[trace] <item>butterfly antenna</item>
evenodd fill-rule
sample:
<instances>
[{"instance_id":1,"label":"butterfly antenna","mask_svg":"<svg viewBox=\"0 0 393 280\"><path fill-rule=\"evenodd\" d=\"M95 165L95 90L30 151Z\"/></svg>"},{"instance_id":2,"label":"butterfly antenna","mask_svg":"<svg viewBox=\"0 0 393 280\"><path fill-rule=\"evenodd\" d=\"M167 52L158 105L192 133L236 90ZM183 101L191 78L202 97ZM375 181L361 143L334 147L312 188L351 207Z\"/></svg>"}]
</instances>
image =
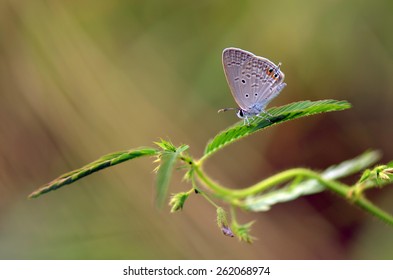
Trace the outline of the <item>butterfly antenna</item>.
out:
<instances>
[{"instance_id":1,"label":"butterfly antenna","mask_svg":"<svg viewBox=\"0 0 393 280\"><path fill-rule=\"evenodd\" d=\"M218 109L218 113L225 112L231 110L239 110L236 108L224 108L219 110Z\"/></svg>"}]
</instances>

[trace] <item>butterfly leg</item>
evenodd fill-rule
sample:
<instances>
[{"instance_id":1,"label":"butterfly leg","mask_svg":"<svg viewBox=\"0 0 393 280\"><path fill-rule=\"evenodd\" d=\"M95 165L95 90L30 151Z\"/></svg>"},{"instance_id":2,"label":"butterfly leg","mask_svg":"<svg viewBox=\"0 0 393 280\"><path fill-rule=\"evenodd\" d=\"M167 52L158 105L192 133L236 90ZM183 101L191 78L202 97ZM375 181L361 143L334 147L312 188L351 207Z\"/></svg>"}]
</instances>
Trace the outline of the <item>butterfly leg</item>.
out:
<instances>
[{"instance_id":1,"label":"butterfly leg","mask_svg":"<svg viewBox=\"0 0 393 280\"><path fill-rule=\"evenodd\" d=\"M256 117L261 118L265 120L266 120L271 123L270 119L264 116L258 115L256 115ZM273 117L273 115L265 111L260 112L263 113L269 116L269 117Z\"/></svg>"},{"instance_id":2,"label":"butterfly leg","mask_svg":"<svg viewBox=\"0 0 393 280\"><path fill-rule=\"evenodd\" d=\"M245 116L244 119L244 125L245 125L249 126L250 124L249 120L247 116Z\"/></svg>"}]
</instances>

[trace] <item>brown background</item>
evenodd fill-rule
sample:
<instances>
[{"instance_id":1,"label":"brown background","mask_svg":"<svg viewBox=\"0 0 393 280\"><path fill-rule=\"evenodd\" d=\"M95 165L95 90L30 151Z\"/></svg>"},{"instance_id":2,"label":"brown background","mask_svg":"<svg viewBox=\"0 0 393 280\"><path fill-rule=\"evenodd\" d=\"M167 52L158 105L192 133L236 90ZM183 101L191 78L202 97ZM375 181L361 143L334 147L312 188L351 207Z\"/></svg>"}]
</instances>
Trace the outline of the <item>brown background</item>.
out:
<instances>
[{"instance_id":1,"label":"brown background","mask_svg":"<svg viewBox=\"0 0 393 280\"><path fill-rule=\"evenodd\" d=\"M279 171L298 166L320 169L353 157L368 149L379 149L383 154L382 163L393 159L392 139L393 69L393 2L388 0L312 1L179 1L13 1L2 0L0 7L0 258L5 259L393 259L392 229L330 193L318 194L277 206L265 213L240 213L241 222L256 220L252 234L259 239L251 246L223 236L215 224L215 210L197 195L191 197L182 213L170 214L168 206L159 211L154 205L154 167L149 159L139 159L101 172L36 200L26 200L27 195L36 188L63 173L87 163L107 153L151 144L160 137L191 145L190 154L200 157L208 139L237 120L233 113L217 114L219 108L234 106L221 66L221 51L228 46L239 47L268 58L277 63L281 61L288 86L270 106L282 105L299 100L340 99L351 101L354 109L293 121L258 133L223 150L207 162L206 171L221 183L234 188L245 187ZM370 197L385 210L393 212L391 187L370 192ZM171 192L189 189L181 179L182 173L178 171L171 184Z\"/></svg>"}]
</instances>

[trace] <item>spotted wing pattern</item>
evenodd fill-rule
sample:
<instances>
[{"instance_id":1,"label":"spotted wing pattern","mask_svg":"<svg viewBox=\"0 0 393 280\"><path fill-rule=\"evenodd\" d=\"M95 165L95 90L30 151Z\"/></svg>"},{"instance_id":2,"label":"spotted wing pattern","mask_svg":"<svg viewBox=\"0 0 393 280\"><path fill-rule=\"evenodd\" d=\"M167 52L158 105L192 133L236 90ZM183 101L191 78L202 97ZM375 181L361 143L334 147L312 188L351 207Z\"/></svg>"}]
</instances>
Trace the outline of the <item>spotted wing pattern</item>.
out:
<instances>
[{"instance_id":1,"label":"spotted wing pattern","mask_svg":"<svg viewBox=\"0 0 393 280\"><path fill-rule=\"evenodd\" d=\"M272 62L265 58L256 56L249 52L235 48L228 48L223 51L223 65L226 77L233 96L240 108L247 112L249 109L258 108L259 112L263 111L266 106L272 99L276 97L285 86L283 82L284 78L284 73L280 71L279 67Z\"/></svg>"}]
</instances>

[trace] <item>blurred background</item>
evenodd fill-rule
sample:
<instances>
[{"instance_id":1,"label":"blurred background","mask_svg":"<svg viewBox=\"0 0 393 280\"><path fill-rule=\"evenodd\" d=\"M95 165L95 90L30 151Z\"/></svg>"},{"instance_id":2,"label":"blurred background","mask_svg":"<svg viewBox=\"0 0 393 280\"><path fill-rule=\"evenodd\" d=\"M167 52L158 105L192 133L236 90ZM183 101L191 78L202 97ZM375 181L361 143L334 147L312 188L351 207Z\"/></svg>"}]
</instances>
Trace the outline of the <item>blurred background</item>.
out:
<instances>
[{"instance_id":1,"label":"blurred background","mask_svg":"<svg viewBox=\"0 0 393 280\"><path fill-rule=\"evenodd\" d=\"M288 86L269 106L278 106L301 100L335 99L347 100L354 105L350 110L319 115L286 123L258 133L232 145L209 159L205 169L210 176L228 187L243 188L285 169L301 166L319 170L356 156L368 149L378 149L383 153L382 164L392 160L393 82L393 2L388 0L262 1L207 1L132 1L128 0L100 1L45 1L1 0L0 13L0 259L393 259L393 229L328 192L274 206L271 211L262 213L239 213L240 222L256 221L251 234L258 238L252 246L222 235L215 222L215 211L201 196L191 196L181 213L169 214L169 206L158 210L154 204L154 179L152 159L142 158L110 168L34 200L27 200L27 194L59 175L88 163L107 153L142 146L150 146L161 137L176 144L187 143L194 158L201 157L206 142L217 133L238 120L234 113L216 114L219 108L235 106L225 79L221 63L222 50L233 45L282 64ZM369 197L382 208L393 213L393 191L391 186L368 193ZM187 190L190 186L181 181L182 172L176 172L170 187L171 192ZM355 182L356 176L345 182Z\"/></svg>"}]
</instances>

